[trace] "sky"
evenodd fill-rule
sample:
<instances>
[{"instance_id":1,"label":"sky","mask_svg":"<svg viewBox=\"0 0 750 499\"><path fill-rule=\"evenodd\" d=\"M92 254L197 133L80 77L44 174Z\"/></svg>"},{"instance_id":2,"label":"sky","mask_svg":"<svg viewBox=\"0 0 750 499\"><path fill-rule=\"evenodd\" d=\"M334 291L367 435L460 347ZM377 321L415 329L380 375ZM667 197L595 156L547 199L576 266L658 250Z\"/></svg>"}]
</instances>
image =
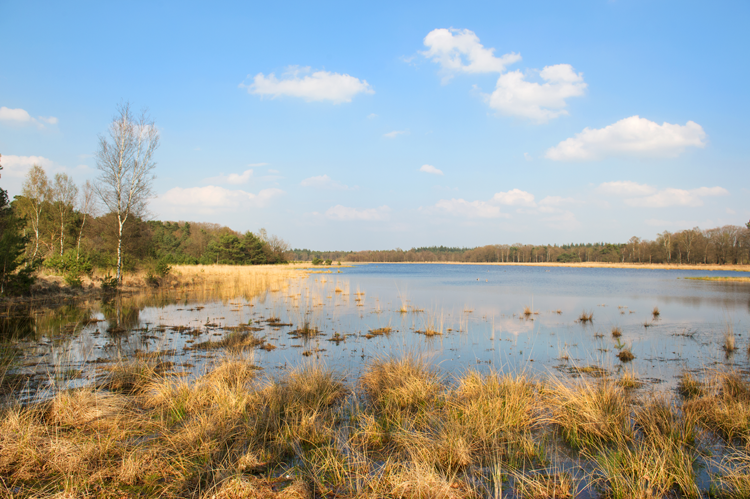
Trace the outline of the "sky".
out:
<instances>
[{"instance_id":1,"label":"sky","mask_svg":"<svg viewBox=\"0 0 750 499\"><path fill-rule=\"evenodd\" d=\"M0 0L0 151L3 168L0 184L13 196L19 194L28 168L37 163L50 174L67 173L79 184L98 178L95 151L121 103L147 111L160 133L150 218L220 223L241 232L263 228L297 248L351 250L523 243L624 242L634 236L653 240L661 231L745 224L750 218L750 99L747 86L750 79L750 3L673 1L427 2L51 2Z\"/></svg>"}]
</instances>

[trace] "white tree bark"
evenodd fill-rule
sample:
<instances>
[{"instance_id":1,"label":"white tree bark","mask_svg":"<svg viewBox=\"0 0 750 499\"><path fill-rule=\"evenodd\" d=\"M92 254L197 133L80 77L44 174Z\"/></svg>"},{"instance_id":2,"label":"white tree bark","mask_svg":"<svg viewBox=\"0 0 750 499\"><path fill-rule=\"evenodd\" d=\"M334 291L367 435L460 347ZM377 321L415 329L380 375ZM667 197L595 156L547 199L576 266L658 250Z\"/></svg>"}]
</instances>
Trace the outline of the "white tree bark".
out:
<instances>
[{"instance_id":1,"label":"white tree bark","mask_svg":"<svg viewBox=\"0 0 750 499\"><path fill-rule=\"evenodd\" d=\"M129 103L118 107L118 115L113 119L106 136L101 136L97 155L97 167L101 173L93 187L110 213L116 214L118 225L117 270L116 278L120 283L122 278L122 242L124 225L131 215L138 217L144 215L148 200L153 197L152 184L154 177L152 173L155 166L153 155L159 144L159 135L154 123L143 112L137 120L131 113Z\"/></svg>"}]
</instances>

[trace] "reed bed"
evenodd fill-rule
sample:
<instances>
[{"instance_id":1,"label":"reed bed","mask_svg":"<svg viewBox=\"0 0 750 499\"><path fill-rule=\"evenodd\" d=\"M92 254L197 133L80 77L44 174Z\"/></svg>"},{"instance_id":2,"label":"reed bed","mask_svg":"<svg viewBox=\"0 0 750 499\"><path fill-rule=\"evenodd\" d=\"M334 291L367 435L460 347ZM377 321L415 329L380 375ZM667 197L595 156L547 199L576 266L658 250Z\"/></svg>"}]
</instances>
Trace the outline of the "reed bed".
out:
<instances>
[{"instance_id":1,"label":"reed bed","mask_svg":"<svg viewBox=\"0 0 750 499\"><path fill-rule=\"evenodd\" d=\"M716 497L745 498L750 490L750 383L740 371L705 371L699 378L688 372L680 380L679 396L626 389L615 378L571 379L561 375L532 376L527 373L471 370L450 376L417 354L371 360L357 380L348 381L345 375L316 362L272 373L257 368L249 352L235 349L192 380L159 367L158 359L133 360L111 366L97 385L57 393L50 400L26 405L10 400L0 409L0 495L14 498L49 497L192 497L201 499L260 498L366 497L419 498L541 497L575 498L584 487L595 497L630 498L669 497L698 498L710 492L697 488L696 467L699 460L712 462L711 494ZM727 452L715 454L715 437L723 439Z\"/></svg>"}]
</instances>

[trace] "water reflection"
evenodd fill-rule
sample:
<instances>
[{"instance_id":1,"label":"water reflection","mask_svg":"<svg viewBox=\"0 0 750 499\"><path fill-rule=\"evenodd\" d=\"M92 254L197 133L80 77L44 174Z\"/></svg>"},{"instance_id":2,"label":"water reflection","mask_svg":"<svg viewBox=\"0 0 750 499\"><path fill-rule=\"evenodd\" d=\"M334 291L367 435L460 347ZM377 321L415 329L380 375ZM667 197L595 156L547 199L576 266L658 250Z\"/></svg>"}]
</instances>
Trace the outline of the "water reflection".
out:
<instances>
[{"instance_id":1,"label":"water reflection","mask_svg":"<svg viewBox=\"0 0 750 499\"><path fill-rule=\"evenodd\" d=\"M242 325L259 338L256 361L268 370L297 363L310 356L356 376L367 359L411 350L427 354L448 371L462 371L468 368L548 371L552 369L577 375L628 370L642 378L672 386L679 371L720 364L747 366L750 343L747 328L750 306L750 285L699 282L680 279L696 272L607 269L543 269L532 267L489 267L458 265L373 265L348 268L337 274L308 274L244 286L240 280L193 289L174 289L128 296L118 295L103 301L7 311L0 322L3 341L12 341L23 350L17 370L42 383L69 386L93 382L101 373L101 363L158 353L173 362L193 365L198 373L203 363L223 352L194 348L204 342L220 340ZM720 346L729 325L734 329L738 350L728 355ZM627 347L636 357L626 365L615 356ZM582 311L593 312L593 321L579 321ZM662 311L657 318L651 313L655 305ZM616 326L620 336L611 335ZM77 376L60 376L63 371Z\"/></svg>"}]
</instances>

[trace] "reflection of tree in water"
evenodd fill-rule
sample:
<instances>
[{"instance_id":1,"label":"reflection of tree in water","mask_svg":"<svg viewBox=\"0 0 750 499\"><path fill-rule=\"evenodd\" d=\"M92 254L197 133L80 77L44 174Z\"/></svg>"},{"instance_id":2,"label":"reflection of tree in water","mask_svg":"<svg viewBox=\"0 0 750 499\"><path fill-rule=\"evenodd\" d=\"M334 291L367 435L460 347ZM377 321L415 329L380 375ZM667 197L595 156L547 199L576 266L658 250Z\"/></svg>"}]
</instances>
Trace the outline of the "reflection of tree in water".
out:
<instances>
[{"instance_id":1,"label":"reflection of tree in water","mask_svg":"<svg viewBox=\"0 0 750 499\"><path fill-rule=\"evenodd\" d=\"M38 340L44 337L53 337L57 338L72 336L87 324L92 314L88 307L82 307L70 304L66 304L55 307L46 307L34 308L30 306L15 307L7 310L4 314L0 315L0 338L7 340L33 339Z\"/></svg>"},{"instance_id":2,"label":"reflection of tree in water","mask_svg":"<svg viewBox=\"0 0 750 499\"><path fill-rule=\"evenodd\" d=\"M9 308L0 315L0 341L5 342L13 340L23 339L34 336L35 329L30 307L16 308Z\"/></svg>"},{"instance_id":3,"label":"reflection of tree in water","mask_svg":"<svg viewBox=\"0 0 750 499\"><path fill-rule=\"evenodd\" d=\"M133 330L137 328L140 324L140 309L133 301L127 300L123 300L122 296L115 296L102 301L101 310L108 325L106 332L110 339L105 349L116 352L119 355L126 355L133 352L142 346L142 342L140 336L133 334Z\"/></svg>"},{"instance_id":4,"label":"reflection of tree in water","mask_svg":"<svg viewBox=\"0 0 750 499\"><path fill-rule=\"evenodd\" d=\"M118 296L102 302L102 307L101 309L105 319L108 323L107 331L112 337L122 335L139 325L140 309L130 303L125 302Z\"/></svg>"}]
</instances>

